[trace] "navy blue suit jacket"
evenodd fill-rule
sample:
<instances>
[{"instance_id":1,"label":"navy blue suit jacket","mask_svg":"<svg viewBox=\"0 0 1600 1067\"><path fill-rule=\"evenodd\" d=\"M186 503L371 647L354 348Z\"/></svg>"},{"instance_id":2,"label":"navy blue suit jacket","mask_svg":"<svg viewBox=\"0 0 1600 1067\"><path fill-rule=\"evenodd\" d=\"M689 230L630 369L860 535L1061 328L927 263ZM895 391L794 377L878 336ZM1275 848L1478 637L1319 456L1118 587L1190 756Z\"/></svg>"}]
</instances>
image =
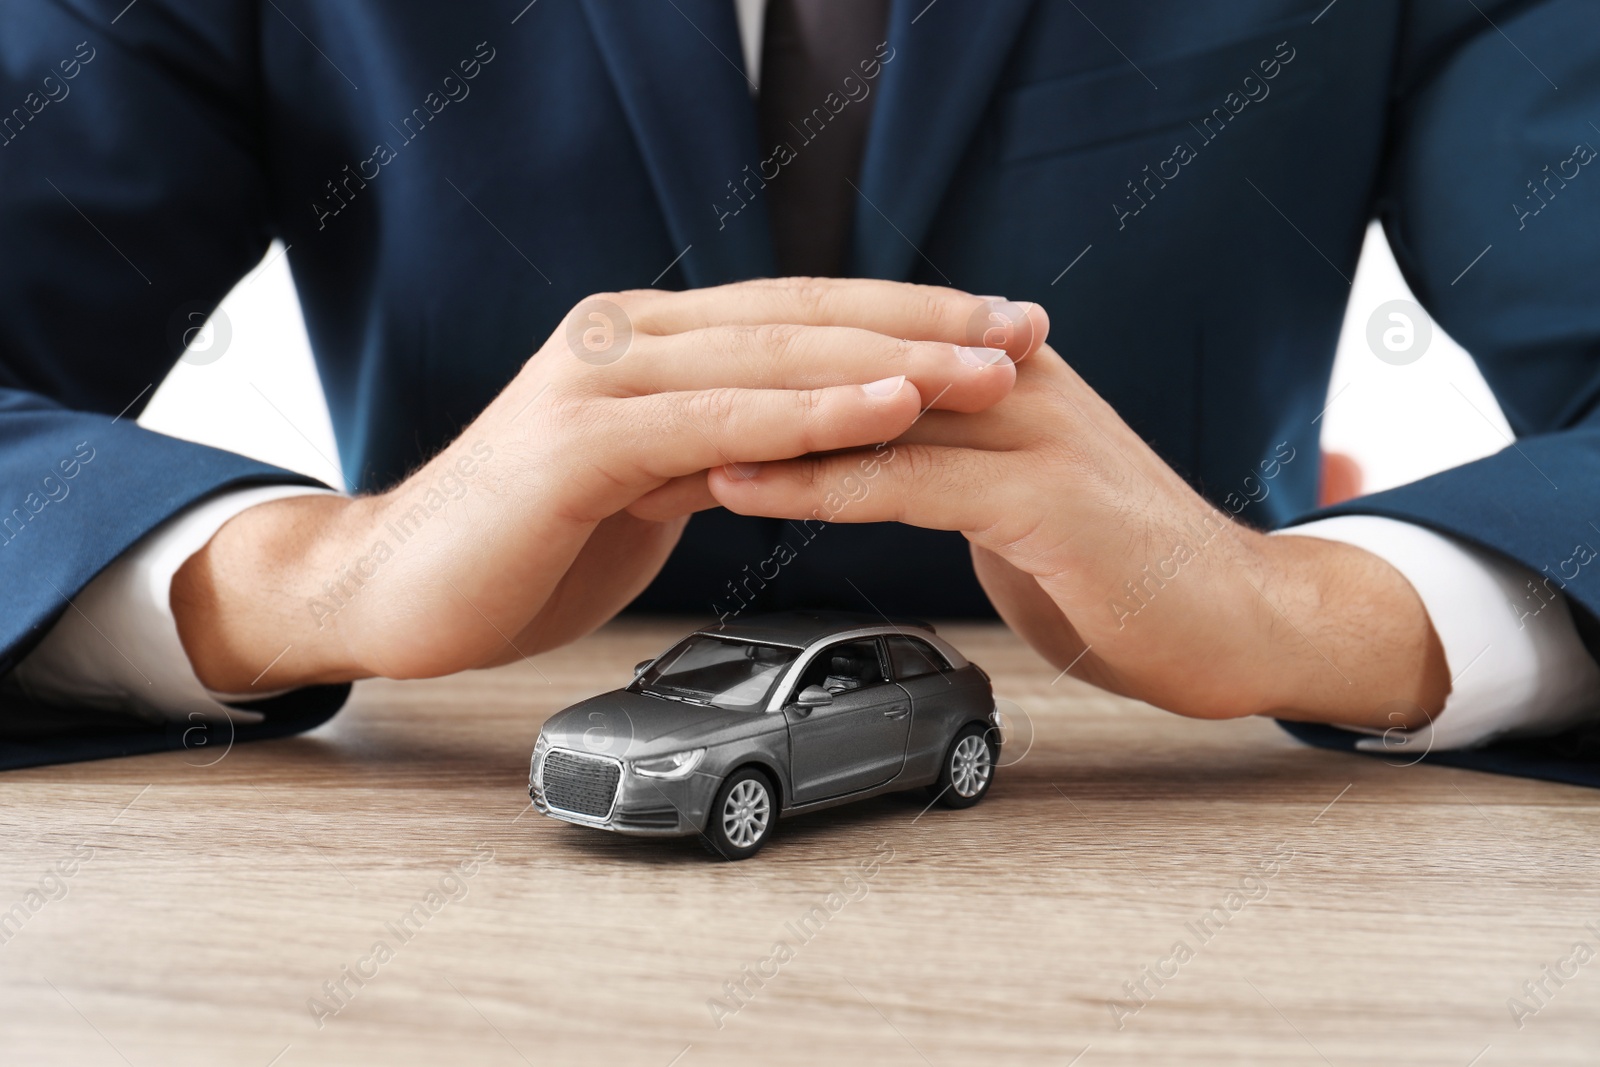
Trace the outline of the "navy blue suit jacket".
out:
<instances>
[{"instance_id":1,"label":"navy blue suit jacket","mask_svg":"<svg viewBox=\"0 0 1600 1067\"><path fill-rule=\"evenodd\" d=\"M297 476L138 428L132 417L182 349L183 332L280 238L286 243L352 489L388 487L453 436L499 391L570 306L592 292L647 286L693 287L776 273L761 185L781 170L759 137L730 0L337 0L16 0L0 8L0 671L17 662L94 575L165 518L218 490ZM1600 521L1600 174L1575 146L1600 142L1600 9L1590 0L937 0L896 0L870 88L876 107L859 179L850 274L937 283L1043 303L1053 320L1052 343L1162 455L1220 505L1247 493L1264 464L1295 450L1246 520L1280 526L1312 512L1319 415L1365 224L1379 217L1418 299L1475 355L1519 437L1517 448L1338 510L1386 515L1435 528L1554 574ZM889 610L945 615L984 608L960 538L897 527L832 527L763 596L861 607L845 576ZM714 515L698 520L644 604L706 614L788 528ZM0 744L3 766L163 747L182 736L110 730ZM1600 767L1567 738L1556 757L1509 749L1457 758L1574 780L1600 781ZM280 697L253 736L303 729L333 714L343 689ZM1560 578L1585 627L1600 608L1600 565ZM12 696L5 719L49 723ZM826 137L826 112L795 135Z\"/></svg>"}]
</instances>

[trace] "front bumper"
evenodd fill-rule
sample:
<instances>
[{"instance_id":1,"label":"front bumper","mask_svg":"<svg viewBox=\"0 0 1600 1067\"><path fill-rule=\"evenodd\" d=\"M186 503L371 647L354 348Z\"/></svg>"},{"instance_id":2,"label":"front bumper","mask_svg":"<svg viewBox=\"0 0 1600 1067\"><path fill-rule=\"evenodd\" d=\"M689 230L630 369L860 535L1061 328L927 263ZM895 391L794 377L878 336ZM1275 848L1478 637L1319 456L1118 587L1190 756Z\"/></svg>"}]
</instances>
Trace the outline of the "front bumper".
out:
<instances>
[{"instance_id":1,"label":"front bumper","mask_svg":"<svg viewBox=\"0 0 1600 1067\"><path fill-rule=\"evenodd\" d=\"M529 794L535 808L550 817L575 824L631 835L669 837L702 833L718 782L715 778L696 772L681 780L665 780L639 775L618 759L554 746L535 755L531 769ZM551 782L544 782L547 764L551 771ZM614 780L608 792L603 788Z\"/></svg>"}]
</instances>

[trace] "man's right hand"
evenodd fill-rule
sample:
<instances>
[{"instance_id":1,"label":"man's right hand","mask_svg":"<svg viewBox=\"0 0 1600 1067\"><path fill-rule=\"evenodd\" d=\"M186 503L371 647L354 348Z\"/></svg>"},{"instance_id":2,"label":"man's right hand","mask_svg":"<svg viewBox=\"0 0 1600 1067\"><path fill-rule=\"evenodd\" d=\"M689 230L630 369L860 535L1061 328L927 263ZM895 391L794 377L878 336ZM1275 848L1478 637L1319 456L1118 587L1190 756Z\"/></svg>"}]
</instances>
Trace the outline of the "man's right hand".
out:
<instances>
[{"instance_id":1,"label":"man's right hand","mask_svg":"<svg viewBox=\"0 0 1600 1067\"><path fill-rule=\"evenodd\" d=\"M893 440L908 429L925 406L964 412L983 410L1007 395L1015 380L1014 364L1044 340L1042 313L952 290L881 281L785 279L682 292L640 291L589 298L576 307L500 395L450 445L394 489L367 497L301 496L249 508L227 523L174 577L170 596L180 636L201 683L218 692L245 693L376 676L426 678L507 662L574 639L601 624L639 593L661 567L692 511L714 505L703 476L709 468L758 463ZM1010 358L980 346L986 326L1026 314L1039 328L1007 331Z\"/></svg>"}]
</instances>

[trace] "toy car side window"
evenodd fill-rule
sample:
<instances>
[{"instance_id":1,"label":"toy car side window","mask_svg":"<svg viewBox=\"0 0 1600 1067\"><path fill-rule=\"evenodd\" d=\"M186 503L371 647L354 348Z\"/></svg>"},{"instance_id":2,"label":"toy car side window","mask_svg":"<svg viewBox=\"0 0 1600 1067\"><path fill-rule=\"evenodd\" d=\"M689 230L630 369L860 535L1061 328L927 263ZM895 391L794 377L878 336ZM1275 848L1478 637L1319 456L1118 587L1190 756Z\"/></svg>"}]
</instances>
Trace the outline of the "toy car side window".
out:
<instances>
[{"instance_id":1,"label":"toy car side window","mask_svg":"<svg viewBox=\"0 0 1600 1067\"><path fill-rule=\"evenodd\" d=\"M889 636L887 640L891 660L896 678L901 681L936 673L943 673L950 670L950 665L943 656L924 641L906 636Z\"/></svg>"},{"instance_id":2,"label":"toy car side window","mask_svg":"<svg viewBox=\"0 0 1600 1067\"><path fill-rule=\"evenodd\" d=\"M842 642L824 649L813 658L800 679L796 692L802 691L809 686L818 685L833 693L862 689L889 681L884 674L876 639L870 639Z\"/></svg>"}]
</instances>

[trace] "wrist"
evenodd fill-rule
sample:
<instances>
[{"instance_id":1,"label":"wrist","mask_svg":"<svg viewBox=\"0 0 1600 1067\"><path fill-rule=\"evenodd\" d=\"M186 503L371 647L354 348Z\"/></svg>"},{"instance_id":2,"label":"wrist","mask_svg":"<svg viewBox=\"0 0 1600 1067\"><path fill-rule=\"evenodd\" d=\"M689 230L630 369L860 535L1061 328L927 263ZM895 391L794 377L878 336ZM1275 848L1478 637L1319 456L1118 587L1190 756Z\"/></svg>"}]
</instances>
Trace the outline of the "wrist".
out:
<instances>
[{"instance_id":1,"label":"wrist","mask_svg":"<svg viewBox=\"0 0 1600 1067\"><path fill-rule=\"evenodd\" d=\"M1257 563L1254 621L1249 644L1251 667L1242 673L1255 678L1249 698L1255 713L1302 721L1381 728L1416 728L1435 718L1451 690L1448 665L1424 603L1404 575L1382 558L1354 545L1308 537L1253 535L1252 550Z\"/></svg>"},{"instance_id":2,"label":"wrist","mask_svg":"<svg viewBox=\"0 0 1600 1067\"><path fill-rule=\"evenodd\" d=\"M350 654L350 644L328 604L327 584L338 579L354 554L349 547L369 542L372 508L367 500L318 494L278 500L247 509L227 522L176 571L170 586L170 601L179 636L199 682L216 693L239 694L353 680L373 674Z\"/></svg>"}]
</instances>

